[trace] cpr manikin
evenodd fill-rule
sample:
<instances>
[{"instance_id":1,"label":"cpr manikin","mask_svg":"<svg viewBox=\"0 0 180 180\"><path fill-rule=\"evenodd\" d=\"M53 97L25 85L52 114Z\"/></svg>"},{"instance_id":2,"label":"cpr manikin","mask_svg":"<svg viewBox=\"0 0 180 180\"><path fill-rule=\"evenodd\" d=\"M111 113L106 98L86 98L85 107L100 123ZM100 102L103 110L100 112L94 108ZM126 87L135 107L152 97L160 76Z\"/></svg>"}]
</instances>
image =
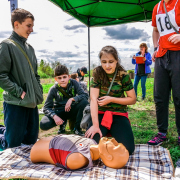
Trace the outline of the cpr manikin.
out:
<instances>
[{"instance_id":1,"label":"cpr manikin","mask_svg":"<svg viewBox=\"0 0 180 180\"><path fill-rule=\"evenodd\" d=\"M124 167L127 162L129 158L129 151L125 148L123 144L117 142L114 138L110 139L103 137L97 146L96 142L92 139L86 138L75 135L60 135L55 137L50 137L44 138L35 143L31 150L30 156L32 163L45 162L54 164L67 170L72 170L88 168L93 166L92 161L100 158L106 166L117 169Z\"/></svg>"}]
</instances>

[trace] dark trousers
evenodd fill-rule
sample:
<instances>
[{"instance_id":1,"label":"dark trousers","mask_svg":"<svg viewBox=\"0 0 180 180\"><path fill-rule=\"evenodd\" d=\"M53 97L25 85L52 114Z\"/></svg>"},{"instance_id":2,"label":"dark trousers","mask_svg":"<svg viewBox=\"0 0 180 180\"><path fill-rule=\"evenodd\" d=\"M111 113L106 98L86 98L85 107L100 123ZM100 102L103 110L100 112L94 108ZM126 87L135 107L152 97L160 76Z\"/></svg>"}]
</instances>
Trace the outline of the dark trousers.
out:
<instances>
[{"instance_id":1,"label":"dark trousers","mask_svg":"<svg viewBox=\"0 0 180 180\"><path fill-rule=\"evenodd\" d=\"M105 136L109 133L111 134L114 139L115 137L115 139L118 143L122 143L126 148L129 152L129 154L132 154L134 151L135 146L134 143L134 138L131 126L129 122L128 118L124 117L125 116L113 115L113 122L111 126L111 129L109 130L105 127L101 125L102 117L103 119L103 114L99 114L98 116L99 122L99 127L101 131L103 136ZM99 143L100 137L99 133L96 133L93 138L97 143ZM92 122L91 122L88 128L88 129L92 126Z\"/></svg>"},{"instance_id":2,"label":"dark trousers","mask_svg":"<svg viewBox=\"0 0 180 180\"><path fill-rule=\"evenodd\" d=\"M39 119L38 108L27 108L25 107L8 104L4 102L3 104L4 112L4 123L6 128L5 129L4 133L0 135L0 148L2 148L2 149L15 147L21 145L21 143L28 144L33 144L37 141L39 129ZM0 131L3 130L3 127L0 127Z\"/></svg>"},{"instance_id":3,"label":"dark trousers","mask_svg":"<svg viewBox=\"0 0 180 180\"><path fill-rule=\"evenodd\" d=\"M180 137L180 51L168 51L163 57L157 58L156 57L154 71L155 69L154 86L154 97L156 108L157 124L159 132L166 133L168 128L169 105L169 98L171 90L172 89L173 98L175 107L175 113L177 130Z\"/></svg>"},{"instance_id":4,"label":"dark trousers","mask_svg":"<svg viewBox=\"0 0 180 180\"><path fill-rule=\"evenodd\" d=\"M56 115L60 117L64 122L63 124L65 124L67 120L68 119L72 119L70 120L75 121L75 128L79 130L80 129L80 125L83 115L83 111L86 106L88 103L88 101L86 100L81 100L81 101L75 104L71 105L71 110L69 112L65 112L64 106L63 109L55 110ZM44 116L41 120L40 124L40 128L43 130L48 130L56 126L57 126L54 120L50 117Z\"/></svg>"},{"instance_id":5,"label":"dark trousers","mask_svg":"<svg viewBox=\"0 0 180 180\"><path fill-rule=\"evenodd\" d=\"M137 87L140 80L141 80L142 95L142 97L144 97L145 99L146 93L146 87L145 83L146 85L147 75L139 76L140 75L135 75L134 84L134 88L136 95L137 98Z\"/></svg>"}]
</instances>

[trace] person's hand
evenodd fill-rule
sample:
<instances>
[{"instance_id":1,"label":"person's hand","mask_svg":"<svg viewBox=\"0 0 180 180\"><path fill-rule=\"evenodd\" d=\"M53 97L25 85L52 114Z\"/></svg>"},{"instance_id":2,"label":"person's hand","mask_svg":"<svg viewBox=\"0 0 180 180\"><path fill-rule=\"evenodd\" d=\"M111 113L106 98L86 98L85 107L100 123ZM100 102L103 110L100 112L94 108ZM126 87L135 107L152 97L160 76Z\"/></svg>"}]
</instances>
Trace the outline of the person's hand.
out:
<instances>
[{"instance_id":1,"label":"person's hand","mask_svg":"<svg viewBox=\"0 0 180 180\"><path fill-rule=\"evenodd\" d=\"M146 58L144 56L143 61L146 61Z\"/></svg>"},{"instance_id":2,"label":"person's hand","mask_svg":"<svg viewBox=\"0 0 180 180\"><path fill-rule=\"evenodd\" d=\"M153 55L152 56L152 61L155 62L155 58L156 58L157 51L154 51Z\"/></svg>"},{"instance_id":3,"label":"person's hand","mask_svg":"<svg viewBox=\"0 0 180 180\"><path fill-rule=\"evenodd\" d=\"M137 56L133 55L133 59L135 59L135 57Z\"/></svg>"},{"instance_id":4,"label":"person's hand","mask_svg":"<svg viewBox=\"0 0 180 180\"><path fill-rule=\"evenodd\" d=\"M180 42L180 34L175 34L171 35L168 39L168 41L169 41L174 44L176 44Z\"/></svg>"},{"instance_id":5,"label":"person's hand","mask_svg":"<svg viewBox=\"0 0 180 180\"><path fill-rule=\"evenodd\" d=\"M56 115L54 115L53 118L57 126L58 125L62 125L64 121L58 116Z\"/></svg>"},{"instance_id":6,"label":"person's hand","mask_svg":"<svg viewBox=\"0 0 180 180\"><path fill-rule=\"evenodd\" d=\"M92 139L96 133L99 133L101 139L102 135L102 133L99 127L95 126L92 126L86 131L85 136L87 138L91 138Z\"/></svg>"},{"instance_id":7,"label":"person's hand","mask_svg":"<svg viewBox=\"0 0 180 180\"><path fill-rule=\"evenodd\" d=\"M67 102L65 106L65 112L69 112L71 108L71 103L72 105L73 98L70 98Z\"/></svg>"},{"instance_id":8,"label":"person's hand","mask_svg":"<svg viewBox=\"0 0 180 180\"><path fill-rule=\"evenodd\" d=\"M23 91L23 93L21 95L21 99L25 99L24 98L26 94L27 93Z\"/></svg>"},{"instance_id":9,"label":"person's hand","mask_svg":"<svg viewBox=\"0 0 180 180\"><path fill-rule=\"evenodd\" d=\"M99 98L98 99L97 101L99 106L103 106L110 103L111 102L111 98L113 97L108 96L104 96Z\"/></svg>"}]
</instances>

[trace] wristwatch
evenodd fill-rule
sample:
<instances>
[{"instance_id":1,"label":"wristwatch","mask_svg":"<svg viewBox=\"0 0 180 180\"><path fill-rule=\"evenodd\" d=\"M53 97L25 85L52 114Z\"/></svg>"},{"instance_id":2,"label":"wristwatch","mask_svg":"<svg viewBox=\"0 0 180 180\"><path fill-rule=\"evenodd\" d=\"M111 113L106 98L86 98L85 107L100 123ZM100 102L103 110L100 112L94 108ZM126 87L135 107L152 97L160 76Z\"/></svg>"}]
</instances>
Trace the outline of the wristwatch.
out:
<instances>
[{"instance_id":1,"label":"wristwatch","mask_svg":"<svg viewBox=\"0 0 180 180\"><path fill-rule=\"evenodd\" d=\"M51 113L50 117L53 119L54 115L57 115L55 113Z\"/></svg>"},{"instance_id":2,"label":"wristwatch","mask_svg":"<svg viewBox=\"0 0 180 180\"><path fill-rule=\"evenodd\" d=\"M155 46L154 51L157 51L158 47L156 47Z\"/></svg>"}]
</instances>

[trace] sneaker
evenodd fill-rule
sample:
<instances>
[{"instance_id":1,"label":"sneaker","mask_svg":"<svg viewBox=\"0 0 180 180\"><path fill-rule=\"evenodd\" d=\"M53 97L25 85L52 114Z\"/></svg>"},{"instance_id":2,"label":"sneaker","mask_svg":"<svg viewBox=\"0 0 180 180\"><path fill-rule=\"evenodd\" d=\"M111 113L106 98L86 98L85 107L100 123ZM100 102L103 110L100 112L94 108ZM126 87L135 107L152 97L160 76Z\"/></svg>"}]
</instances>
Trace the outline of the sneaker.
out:
<instances>
[{"instance_id":1,"label":"sneaker","mask_svg":"<svg viewBox=\"0 0 180 180\"><path fill-rule=\"evenodd\" d=\"M164 136L160 133L158 133L154 138L147 142L147 144L152 145L156 145L154 146L160 145L165 141L167 140L166 136Z\"/></svg>"},{"instance_id":2,"label":"sneaker","mask_svg":"<svg viewBox=\"0 0 180 180\"><path fill-rule=\"evenodd\" d=\"M77 129L72 130L75 132L73 133L80 136L84 136L84 132L83 134L82 131Z\"/></svg>"},{"instance_id":3,"label":"sneaker","mask_svg":"<svg viewBox=\"0 0 180 180\"><path fill-rule=\"evenodd\" d=\"M178 144L180 147L180 137L178 137Z\"/></svg>"}]
</instances>

